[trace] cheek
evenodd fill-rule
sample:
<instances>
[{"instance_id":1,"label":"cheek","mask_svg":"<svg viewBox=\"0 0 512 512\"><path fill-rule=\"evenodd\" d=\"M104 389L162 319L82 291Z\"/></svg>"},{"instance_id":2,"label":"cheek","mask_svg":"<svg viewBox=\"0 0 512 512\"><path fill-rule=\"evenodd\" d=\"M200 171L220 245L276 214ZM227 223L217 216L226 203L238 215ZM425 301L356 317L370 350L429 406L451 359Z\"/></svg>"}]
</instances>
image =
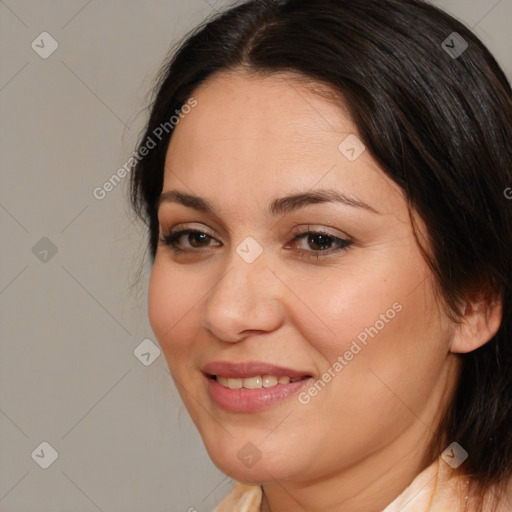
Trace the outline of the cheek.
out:
<instances>
[{"instance_id":1,"label":"cheek","mask_svg":"<svg viewBox=\"0 0 512 512\"><path fill-rule=\"evenodd\" d=\"M293 321L302 328L301 335L308 344L308 350L315 360L319 378L326 385L318 384L307 389L298 410L294 416L304 432L320 432L315 442L324 437L329 444L335 444L339 447L332 451L330 462L334 467L341 460L352 460L384 445L417 421L430 397L441 369L443 359L440 332L434 319L425 314L429 292L427 286L419 287L413 294L406 283L394 283L392 287L361 275L356 277L357 285L341 288L332 284L311 288L310 301L303 299L315 312L322 312L321 320L335 332L328 331L312 314L297 314ZM340 282L350 285L350 278Z\"/></svg>"},{"instance_id":2,"label":"cheek","mask_svg":"<svg viewBox=\"0 0 512 512\"><path fill-rule=\"evenodd\" d=\"M314 360L317 372L331 382L327 386L330 390L323 396L341 409L364 415L369 411L368 404L372 403L380 410L385 409L388 401L400 403L388 388L399 390L406 400L420 401L431 388L440 370L449 338L448 331L441 322L430 279L424 279L427 271L423 265L401 263L395 258L372 265L372 269L354 272L347 269L326 275L325 279L302 279L293 290L300 299L288 304L288 312ZM332 379L325 372L336 375Z\"/></svg>"},{"instance_id":3,"label":"cheek","mask_svg":"<svg viewBox=\"0 0 512 512\"><path fill-rule=\"evenodd\" d=\"M148 316L151 327L162 349L172 372L173 366L180 367L175 363L191 349L191 340L198 326L197 315L198 309L193 307L199 302L201 296L194 292L195 287L191 286L189 274L186 278L178 268L167 268L156 260L150 275L148 294Z\"/></svg>"},{"instance_id":4,"label":"cheek","mask_svg":"<svg viewBox=\"0 0 512 512\"><path fill-rule=\"evenodd\" d=\"M399 273L381 264L380 268L376 264L372 269L352 270L348 266L342 269L326 269L325 276L312 275L310 279L302 279L294 288L294 292L297 297L288 304L288 311L294 325L300 330L302 337L327 359L330 364L351 347L353 341L357 340L362 347L374 338L381 337L393 327L401 323L404 317L403 310L407 302L409 311L417 306L409 303L412 296L406 296L410 289L409 282L415 282L415 274L406 277L407 269L402 269L399 279L390 279L390 275L398 275Z\"/></svg>"}]
</instances>

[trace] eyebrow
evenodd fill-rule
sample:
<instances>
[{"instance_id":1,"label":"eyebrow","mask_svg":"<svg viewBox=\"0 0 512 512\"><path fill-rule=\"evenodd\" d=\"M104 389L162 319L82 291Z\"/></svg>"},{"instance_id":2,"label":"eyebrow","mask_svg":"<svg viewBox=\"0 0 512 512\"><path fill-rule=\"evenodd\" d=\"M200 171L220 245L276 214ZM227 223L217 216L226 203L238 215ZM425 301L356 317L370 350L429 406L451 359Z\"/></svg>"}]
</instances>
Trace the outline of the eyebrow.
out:
<instances>
[{"instance_id":1,"label":"eyebrow","mask_svg":"<svg viewBox=\"0 0 512 512\"><path fill-rule=\"evenodd\" d=\"M379 214L373 207L355 198L348 196L333 189L322 189L312 192L298 193L274 199L271 203L268 209L269 214L273 216L278 216L293 212L312 204L327 203L340 203L347 206L364 209L372 213ZM207 214L217 215L216 211L213 205L207 200L198 196L174 190L162 192L158 201L157 210L161 204L170 202L179 204Z\"/></svg>"}]
</instances>

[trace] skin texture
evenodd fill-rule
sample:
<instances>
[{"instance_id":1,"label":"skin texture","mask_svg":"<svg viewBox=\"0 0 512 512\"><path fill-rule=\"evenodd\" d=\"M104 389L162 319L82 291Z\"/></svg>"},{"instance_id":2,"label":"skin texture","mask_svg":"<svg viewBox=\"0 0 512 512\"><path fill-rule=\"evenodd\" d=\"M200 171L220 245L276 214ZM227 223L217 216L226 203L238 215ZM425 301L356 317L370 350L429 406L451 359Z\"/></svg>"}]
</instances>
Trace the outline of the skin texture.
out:
<instances>
[{"instance_id":1,"label":"skin texture","mask_svg":"<svg viewBox=\"0 0 512 512\"><path fill-rule=\"evenodd\" d=\"M458 326L450 322L437 301L432 275L416 244L403 192L382 172L367 150L351 162L337 149L341 141L358 131L343 107L318 93L289 73L258 78L238 71L216 75L193 93L198 105L176 126L166 158L163 191L175 190L203 197L213 204L218 214L213 216L176 203L162 203L158 211L161 234L184 227L205 231L212 239L179 238L184 252L176 254L169 245L159 244L150 279L148 306L150 322L185 405L201 435L211 459L224 472L240 482L264 484L263 511L327 510L378 511L390 503L431 460L425 452L458 376L459 360L455 352L470 351L489 340L499 326L499 310L486 316L477 305L468 305L466 319ZM357 335L374 324L396 302L403 307L306 406L294 396L257 413L224 412L209 397L202 367L212 361L262 361L301 370L317 379L346 352ZM337 203L314 204L276 218L267 213L268 206L276 197L330 187L368 204L379 213ZM334 241L324 257L318 249L306 236L292 243L298 228L307 233L308 226L354 242L347 248L338 252ZM253 263L246 263L235 250L247 236L253 237L264 251ZM261 453L261 459L249 469L236 455L250 441Z\"/></svg>"}]
</instances>

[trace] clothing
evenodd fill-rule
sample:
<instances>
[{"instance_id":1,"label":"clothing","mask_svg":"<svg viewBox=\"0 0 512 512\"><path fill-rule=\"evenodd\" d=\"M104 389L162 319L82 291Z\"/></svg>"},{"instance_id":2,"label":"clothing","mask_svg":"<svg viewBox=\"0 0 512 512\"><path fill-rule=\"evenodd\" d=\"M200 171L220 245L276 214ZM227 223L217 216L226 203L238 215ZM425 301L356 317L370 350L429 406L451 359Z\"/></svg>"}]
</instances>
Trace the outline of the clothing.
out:
<instances>
[{"instance_id":1,"label":"clothing","mask_svg":"<svg viewBox=\"0 0 512 512\"><path fill-rule=\"evenodd\" d=\"M460 477L454 478L449 478L453 471L449 465L439 458L416 477L410 485L381 512L461 512L465 509L460 499L460 484L464 484L464 480ZM262 496L262 490L260 486L253 486L237 483L233 490L213 512L260 512ZM498 508L497 512L508 512L512 510L510 506L504 504ZM464 501L464 494L461 499Z\"/></svg>"}]
</instances>

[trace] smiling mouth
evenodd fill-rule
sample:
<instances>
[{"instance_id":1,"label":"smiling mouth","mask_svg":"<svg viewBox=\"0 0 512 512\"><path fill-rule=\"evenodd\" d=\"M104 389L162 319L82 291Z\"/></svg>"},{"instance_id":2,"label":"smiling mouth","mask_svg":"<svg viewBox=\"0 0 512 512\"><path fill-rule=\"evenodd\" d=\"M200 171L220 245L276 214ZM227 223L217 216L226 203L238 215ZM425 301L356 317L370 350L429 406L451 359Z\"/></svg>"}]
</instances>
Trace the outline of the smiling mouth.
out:
<instances>
[{"instance_id":1,"label":"smiling mouth","mask_svg":"<svg viewBox=\"0 0 512 512\"><path fill-rule=\"evenodd\" d=\"M312 380L312 375L306 371L297 370L263 362L251 361L239 362L219 361L207 364L203 369L209 397L219 408L229 412L238 413L252 413L262 411L284 401L297 393Z\"/></svg>"},{"instance_id":2,"label":"smiling mouth","mask_svg":"<svg viewBox=\"0 0 512 512\"><path fill-rule=\"evenodd\" d=\"M301 377L277 376L273 375L253 376L241 378L235 378L218 375L207 375L208 378L215 380L221 385L230 389L251 389L272 388L281 385L285 385L310 378L312 376L306 375Z\"/></svg>"}]
</instances>

